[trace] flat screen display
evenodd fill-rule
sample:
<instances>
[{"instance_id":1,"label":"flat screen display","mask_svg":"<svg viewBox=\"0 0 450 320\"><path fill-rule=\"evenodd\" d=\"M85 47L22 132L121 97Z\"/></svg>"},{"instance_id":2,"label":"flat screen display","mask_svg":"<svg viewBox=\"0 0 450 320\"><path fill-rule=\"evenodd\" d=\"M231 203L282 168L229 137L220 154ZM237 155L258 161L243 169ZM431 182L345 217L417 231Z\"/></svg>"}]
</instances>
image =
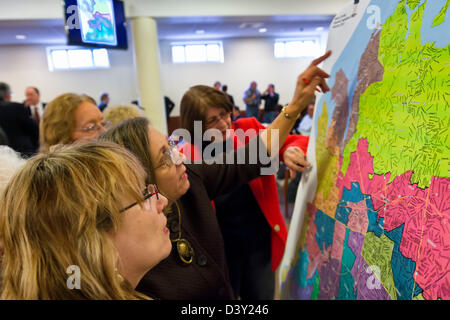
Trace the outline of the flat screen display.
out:
<instances>
[{"instance_id":1,"label":"flat screen display","mask_svg":"<svg viewBox=\"0 0 450 320\"><path fill-rule=\"evenodd\" d=\"M68 44L72 45L111 48L127 49L127 38L125 24L126 26L123 2L118 0L65 0L65 4L66 28L68 39Z\"/></svg>"},{"instance_id":2,"label":"flat screen display","mask_svg":"<svg viewBox=\"0 0 450 320\"><path fill-rule=\"evenodd\" d=\"M77 0L78 8L79 9L78 13L81 29L81 33L82 41L86 43L104 44L111 46L117 46L117 38L115 24L115 17L113 5L113 0L99 0L93 1L81 0Z\"/></svg>"}]
</instances>

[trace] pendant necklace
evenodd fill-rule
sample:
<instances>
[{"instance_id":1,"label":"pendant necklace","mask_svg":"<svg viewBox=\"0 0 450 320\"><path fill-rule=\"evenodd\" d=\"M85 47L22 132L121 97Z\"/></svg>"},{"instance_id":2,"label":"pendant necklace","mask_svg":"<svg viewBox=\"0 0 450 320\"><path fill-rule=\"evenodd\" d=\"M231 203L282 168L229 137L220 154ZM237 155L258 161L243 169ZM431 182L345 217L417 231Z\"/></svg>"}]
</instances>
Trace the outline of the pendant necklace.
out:
<instances>
[{"instance_id":1,"label":"pendant necklace","mask_svg":"<svg viewBox=\"0 0 450 320\"><path fill-rule=\"evenodd\" d=\"M178 238L174 240L170 240L175 243L176 243L176 247L177 249L178 255L181 261L187 264L189 264L193 261L194 251L189 241L185 239L181 238L181 216L180 209L177 202L175 200L175 204L177 208L179 221L179 227Z\"/></svg>"}]
</instances>

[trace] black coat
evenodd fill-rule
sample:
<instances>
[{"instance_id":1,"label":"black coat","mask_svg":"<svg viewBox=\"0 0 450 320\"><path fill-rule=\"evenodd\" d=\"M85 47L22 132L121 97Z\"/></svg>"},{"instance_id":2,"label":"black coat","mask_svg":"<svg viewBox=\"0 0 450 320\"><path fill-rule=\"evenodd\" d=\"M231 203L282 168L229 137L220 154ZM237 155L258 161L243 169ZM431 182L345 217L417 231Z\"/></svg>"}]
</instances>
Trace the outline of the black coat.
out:
<instances>
[{"instance_id":1,"label":"black coat","mask_svg":"<svg viewBox=\"0 0 450 320\"><path fill-rule=\"evenodd\" d=\"M9 142L9 146L16 151L21 153L25 157L31 156L37 152L39 145L39 129L38 125L34 120L30 118L24 105L19 103L9 102L4 102L0 102L0 126L7 136Z\"/></svg>"},{"instance_id":2,"label":"black coat","mask_svg":"<svg viewBox=\"0 0 450 320\"><path fill-rule=\"evenodd\" d=\"M252 180L260 175L261 164L208 164L186 164L190 188L178 201L181 211L181 227L178 223L178 213L176 209L168 217L168 227L171 232L171 238L177 238L179 228L181 228L181 236L189 241L194 250L194 258L191 264L183 264L179 260L175 243L170 255L147 273L135 289L154 298L165 300L228 300L234 298L229 278L225 255L224 243L218 223L211 201L220 195L231 191L235 188ZM260 140L255 138L245 147L238 150L245 152L245 159L249 159L249 150L254 150L250 146Z\"/></svg>"}]
</instances>

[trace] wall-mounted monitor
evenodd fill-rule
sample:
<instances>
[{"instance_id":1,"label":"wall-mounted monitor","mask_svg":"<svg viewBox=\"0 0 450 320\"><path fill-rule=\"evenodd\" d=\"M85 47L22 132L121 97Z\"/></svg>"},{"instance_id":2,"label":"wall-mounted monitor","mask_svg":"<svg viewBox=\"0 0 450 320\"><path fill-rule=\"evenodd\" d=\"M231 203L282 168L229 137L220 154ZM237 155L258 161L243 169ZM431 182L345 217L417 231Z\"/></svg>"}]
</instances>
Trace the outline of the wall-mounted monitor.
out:
<instances>
[{"instance_id":1,"label":"wall-mounted monitor","mask_svg":"<svg viewBox=\"0 0 450 320\"><path fill-rule=\"evenodd\" d=\"M69 45L109 48L112 49L128 49L127 39L126 24L123 1L117 0L64 0L65 20L65 27Z\"/></svg>"}]
</instances>

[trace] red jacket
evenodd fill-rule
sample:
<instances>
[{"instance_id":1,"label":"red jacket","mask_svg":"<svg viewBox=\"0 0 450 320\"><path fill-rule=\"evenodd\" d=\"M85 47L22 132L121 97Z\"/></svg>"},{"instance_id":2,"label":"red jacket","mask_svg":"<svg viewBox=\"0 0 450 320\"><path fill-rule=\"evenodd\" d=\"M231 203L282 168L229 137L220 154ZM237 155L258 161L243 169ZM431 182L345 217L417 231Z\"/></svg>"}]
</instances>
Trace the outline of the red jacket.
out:
<instances>
[{"instance_id":1,"label":"red jacket","mask_svg":"<svg viewBox=\"0 0 450 320\"><path fill-rule=\"evenodd\" d=\"M262 176L253 180L248 183L251 190L264 215L272 230L272 269L274 272L279 265L283 256L287 238L287 229L280 209L278 195L277 187L274 175ZM298 135L289 135L282 146L279 152L279 161L284 161L283 154L288 147L295 146L299 147L306 155L307 145L308 147L309 137ZM232 130L242 129L244 132L249 129L254 129L257 135L260 129L264 131L265 127L253 117L251 118L241 118L235 121L232 126ZM192 144L190 152L186 152L189 145L185 144L181 149L184 154L190 156L191 160L201 159L199 152ZM235 134L231 137L235 140L234 148L242 146L245 142L239 141Z\"/></svg>"}]
</instances>

